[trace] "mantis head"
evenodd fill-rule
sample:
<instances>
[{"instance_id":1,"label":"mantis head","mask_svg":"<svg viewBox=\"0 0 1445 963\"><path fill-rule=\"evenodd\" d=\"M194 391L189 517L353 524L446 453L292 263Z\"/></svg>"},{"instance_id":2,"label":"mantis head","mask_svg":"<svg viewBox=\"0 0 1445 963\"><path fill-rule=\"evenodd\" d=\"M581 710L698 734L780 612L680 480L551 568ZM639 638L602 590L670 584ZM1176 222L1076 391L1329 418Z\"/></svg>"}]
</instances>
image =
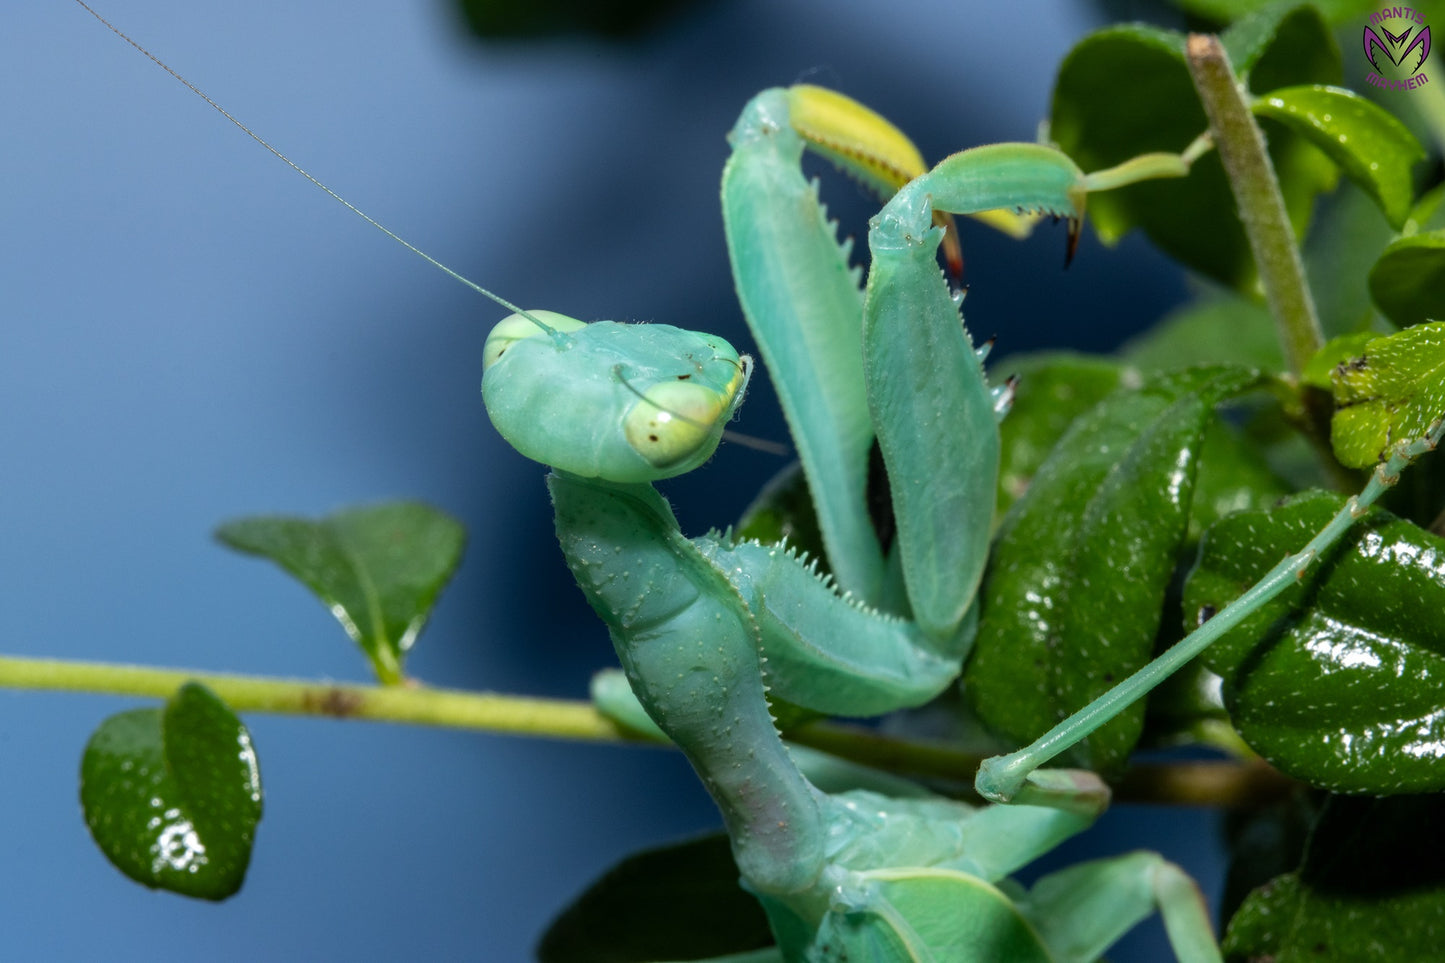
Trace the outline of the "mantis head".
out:
<instances>
[{"instance_id":1,"label":"mantis head","mask_svg":"<svg viewBox=\"0 0 1445 963\"><path fill-rule=\"evenodd\" d=\"M752 363L721 338L661 324L586 323L549 311L529 311L504 317L489 334L484 351L483 396L490 418L500 434L523 455L573 475L619 483L639 483L671 477L697 468L712 455L730 418L742 400Z\"/></svg>"}]
</instances>

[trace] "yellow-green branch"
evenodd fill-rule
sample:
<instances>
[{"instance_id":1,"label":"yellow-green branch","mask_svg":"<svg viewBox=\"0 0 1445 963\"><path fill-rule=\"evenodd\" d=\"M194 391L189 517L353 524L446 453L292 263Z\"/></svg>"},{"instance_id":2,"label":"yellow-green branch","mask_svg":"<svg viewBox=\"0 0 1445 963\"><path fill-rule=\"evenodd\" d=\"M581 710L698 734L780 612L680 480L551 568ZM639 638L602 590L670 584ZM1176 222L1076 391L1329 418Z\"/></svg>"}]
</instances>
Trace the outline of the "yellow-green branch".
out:
<instances>
[{"instance_id":1,"label":"yellow-green branch","mask_svg":"<svg viewBox=\"0 0 1445 963\"><path fill-rule=\"evenodd\" d=\"M236 711L354 719L614 744L661 745L655 739L620 728L585 701L534 698L431 687L417 684L390 686L343 684L109 663L0 656L0 688L93 693L167 699L185 682L202 682ZM1248 807L1275 797L1294 784L1262 764L1220 762L1137 766L1118 787L1118 799L1159 804L1211 805L1227 808ZM788 732L787 739L872 767L916 777L969 785L983 757L940 745L900 740L853 726L819 722Z\"/></svg>"}]
</instances>

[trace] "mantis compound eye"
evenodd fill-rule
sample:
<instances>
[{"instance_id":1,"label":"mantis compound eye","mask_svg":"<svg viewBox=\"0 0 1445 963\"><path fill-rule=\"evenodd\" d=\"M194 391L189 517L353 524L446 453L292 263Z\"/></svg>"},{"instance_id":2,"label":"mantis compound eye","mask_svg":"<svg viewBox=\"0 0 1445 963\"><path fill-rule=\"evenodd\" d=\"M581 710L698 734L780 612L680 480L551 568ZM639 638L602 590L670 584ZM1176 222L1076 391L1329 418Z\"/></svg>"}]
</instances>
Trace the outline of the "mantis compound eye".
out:
<instances>
[{"instance_id":1,"label":"mantis compound eye","mask_svg":"<svg viewBox=\"0 0 1445 963\"><path fill-rule=\"evenodd\" d=\"M526 314L514 313L499 321L490 332L484 345L483 364L484 372L495 364L507 350L519 341L530 339L548 339L558 332L566 333L575 331L585 326L584 322L552 311L529 309Z\"/></svg>"},{"instance_id":2,"label":"mantis compound eye","mask_svg":"<svg viewBox=\"0 0 1445 963\"><path fill-rule=\"evenodd\" d=\"M716 443L717 433L731 412L737 384L724 385L723 390L691 380L691 375L679 375L677 380L660 382L643 393L624 419L623 427L628 443L652 465L663 471L694 458L705 445L709 454Z\"/></svg>"}]
</instances>

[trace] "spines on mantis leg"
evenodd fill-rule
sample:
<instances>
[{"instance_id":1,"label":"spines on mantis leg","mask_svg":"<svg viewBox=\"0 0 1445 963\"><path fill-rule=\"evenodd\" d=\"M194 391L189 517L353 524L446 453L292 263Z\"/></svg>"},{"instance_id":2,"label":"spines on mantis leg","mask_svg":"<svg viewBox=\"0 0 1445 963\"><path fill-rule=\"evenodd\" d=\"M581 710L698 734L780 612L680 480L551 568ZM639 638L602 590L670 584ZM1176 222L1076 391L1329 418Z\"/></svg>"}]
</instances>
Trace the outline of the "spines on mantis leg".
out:
<instances>
[{"instance_id":1,"label":"spines on mantis leg","mask_svg":"<svg viewBox=\"0 0 1445 963\"><path fill-rule=\"evenodd\" d=\"M825 841L817 794L788 757L769 712L760 672L755 622L735 590L680 532L667 503L649 485L617 485L585 480L555 472L547 477L556 513L557 532L567 563L592 607L607 625L630 684L646 711L688 757L723 814L741 874L758 891L787 894L814 885L823 868Z\"/></svg>"},{"instance_id":2,"label":"spines on mantis leg","mask_svg":"<svg viewBox=\"0 0 1445 963\"><path fill-rule=\"evenodd\" d=\"M777 390L809 482L832 570L845 589L876 600L883 578L882 554L870 523L866 500L868 454L873 434L862 386L861 334L862 298L858 278L818 202L816 187L808 184L799 167L805 142L790 124L788 90L772 89L757 95L745 108L730 136L733 149L722 180L722 203L729 250L739 298Z\"/></svg>"},{"instance_id":3,"label":"spines on mantis leg","mask_svg":"<svg viewBox=\"0 0 1445 963\"><path fill-rule=\"evenodd\" d=\"M930 636L948 639L959 627L975 595L987 555L1000 448L994 397L935 256L941 233L933 224L928 196L910 185L898 194L872 222L869 237L873 260L867 288L864 327L864 352L869 403L889 477L900 553L913 616Z\"/></svg>"},{"instance_id":4,"label":"spines on mantis leg","mask_svg":"<svg viewBox=\"0 0 1445 963\"><path fill-rule=\"evenodd\" d=\"M756 619L764 661L762 668L770 693L786 701L827 714L870 716L923 704L943 692L958 675L973 640L975 623L967 620L951 637L934 641L913 622L877 611L854 596L839 598L835 587L788 547L747 542L731 544L718 535L709 535L693 540L697 548L730 581Z\"/></svg>"}]
</instances>

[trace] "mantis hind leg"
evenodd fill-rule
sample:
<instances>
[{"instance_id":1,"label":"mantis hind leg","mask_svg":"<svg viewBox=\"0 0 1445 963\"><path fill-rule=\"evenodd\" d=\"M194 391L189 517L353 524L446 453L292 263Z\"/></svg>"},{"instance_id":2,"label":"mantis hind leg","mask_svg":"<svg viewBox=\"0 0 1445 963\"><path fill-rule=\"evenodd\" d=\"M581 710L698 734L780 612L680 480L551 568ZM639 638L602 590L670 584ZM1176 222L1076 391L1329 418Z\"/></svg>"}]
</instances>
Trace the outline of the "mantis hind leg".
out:
<instances>
[{"instance_id":1,"label":"mantis hind leg","mask_svg":"<svg viewBox=\"0 0 1445 963\"><path fill-rule=\"evenodd\" d=\"M1221 957L1204 900L1196 884L1182 869L1157 854L1143 851L1077 865L1040 879L1019 904L1059 963L1087 963L1098 959L1107 948L1156 910L1161 914L1170 944L1179 963L1219 963Z\"/></svg>"}]
</instances>

